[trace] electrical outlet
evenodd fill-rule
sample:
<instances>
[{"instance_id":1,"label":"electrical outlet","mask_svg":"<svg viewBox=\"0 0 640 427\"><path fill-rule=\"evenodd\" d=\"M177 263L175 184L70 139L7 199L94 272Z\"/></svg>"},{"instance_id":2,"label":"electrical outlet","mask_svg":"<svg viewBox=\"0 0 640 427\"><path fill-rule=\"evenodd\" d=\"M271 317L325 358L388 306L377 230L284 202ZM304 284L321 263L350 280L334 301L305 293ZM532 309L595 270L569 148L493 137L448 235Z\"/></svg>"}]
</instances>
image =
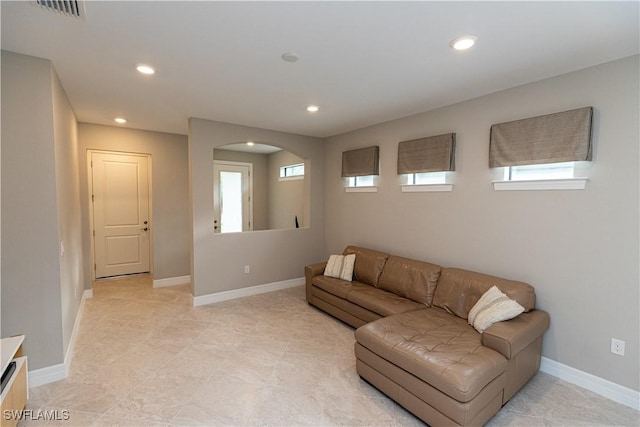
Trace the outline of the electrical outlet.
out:
<instances>
[{"instance_id":1,"label":"electrical outlet","mask_svg":"<svg viewBox=\"0 0 640 427\"><path fill-rule=\"evenodd\" d=\"M624 356L625 350L625 341L620 340L618 339L612 338L611 341L611 353L622 356Z\"/></svg>"},{"instance_id":2,"label":"electrical outlet","mask_svg":"<svg viewBox=\"0 0 640 427\"><path fill-rule=\"evenodd\" d=\"M245 265L244 268L244 272L245 274L249 274L250 272L250 267L249 265Z\"/></svg>"}]
</instances>

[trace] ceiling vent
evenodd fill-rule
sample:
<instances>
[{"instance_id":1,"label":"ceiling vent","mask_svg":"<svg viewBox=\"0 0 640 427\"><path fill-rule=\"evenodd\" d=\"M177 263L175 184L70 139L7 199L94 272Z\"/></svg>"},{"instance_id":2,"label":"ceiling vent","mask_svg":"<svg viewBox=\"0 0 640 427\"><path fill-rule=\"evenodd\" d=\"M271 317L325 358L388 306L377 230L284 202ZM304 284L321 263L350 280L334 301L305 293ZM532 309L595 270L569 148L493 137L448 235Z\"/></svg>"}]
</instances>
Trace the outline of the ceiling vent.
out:
<instances>
[{"instance_id":1,"label":"ceiling vent","mask_svg":"<svg viewBox=\"0 0 640 427\"><path fill-rule=\"evenodd\" d=\"M80 0L35 0L34 3L44 9L52 11L67 16L81 19L85 19L84 1Z\"/></svg>"}]
</instances>

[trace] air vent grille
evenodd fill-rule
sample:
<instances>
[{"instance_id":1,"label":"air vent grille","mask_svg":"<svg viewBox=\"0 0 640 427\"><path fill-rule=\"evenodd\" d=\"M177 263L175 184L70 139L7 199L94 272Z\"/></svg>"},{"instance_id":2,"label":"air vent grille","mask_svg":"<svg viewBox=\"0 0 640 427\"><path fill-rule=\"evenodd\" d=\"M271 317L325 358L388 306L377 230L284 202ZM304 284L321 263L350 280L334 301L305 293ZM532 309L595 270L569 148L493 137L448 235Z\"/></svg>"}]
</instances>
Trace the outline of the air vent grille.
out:
<instances>
[{"instance_id":1,"label":"air vent grille","mask_svg":"<svg viewBox=\"0 0 640 427\"><path fill-rule=\"evenodd\" d=\"M36 4L45 9L53 11L67 16L84 19L84 6L83 1L79 0L35 0L35 4Z\"/></svg>"}]
</instances>

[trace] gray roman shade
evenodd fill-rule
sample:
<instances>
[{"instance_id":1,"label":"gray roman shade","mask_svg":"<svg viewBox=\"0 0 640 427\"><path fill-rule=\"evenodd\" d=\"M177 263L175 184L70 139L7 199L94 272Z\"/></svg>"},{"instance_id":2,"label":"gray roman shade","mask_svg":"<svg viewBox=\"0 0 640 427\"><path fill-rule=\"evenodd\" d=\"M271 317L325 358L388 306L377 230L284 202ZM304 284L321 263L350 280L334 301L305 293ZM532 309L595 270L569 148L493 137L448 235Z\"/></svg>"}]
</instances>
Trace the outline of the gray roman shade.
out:
<instances>
[{"instance_id":1,"label":"gray roman shade","mask_svg":"<svg viewBox=\"0 0 640 427\"><path fill-rule=\"evenodd\" d=\"M578 161L592 161L592 125L593 107L585 107L579 109L498 124L491 125L490 137L489 164L491 168L498 167Z\"/></svg>"},{"instance_id":2,"label":"gray roman shade","mask_svg":"<svg viewBox=\"0 0 640 427\"><path fill-rule=\"evenodd\" d=\"M400 142L398 148L397 168L398 174L403 174L448 171L455 171L455 145L456 133L447 134Z\"/></svg>"},{"instance_id":3,"label":"gray roman shade","mask_svg":"<svg viewBox=\"0 0 640 427\"><path fill-rule=\"evenodd\" d=\"M349 177L375 175L379 175L379 146L372 146L369 147L346 151L342 155L342 177Z\"/></svg>"}]
</instances>

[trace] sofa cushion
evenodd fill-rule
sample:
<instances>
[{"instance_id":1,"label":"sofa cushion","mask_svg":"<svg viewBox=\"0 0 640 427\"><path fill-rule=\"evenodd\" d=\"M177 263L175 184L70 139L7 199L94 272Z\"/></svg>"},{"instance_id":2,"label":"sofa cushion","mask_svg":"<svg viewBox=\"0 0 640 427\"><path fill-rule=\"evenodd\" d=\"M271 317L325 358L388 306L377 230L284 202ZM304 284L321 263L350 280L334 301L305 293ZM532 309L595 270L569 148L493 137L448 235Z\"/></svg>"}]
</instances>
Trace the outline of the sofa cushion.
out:
<instances>
[{"instance_id":1,"label":"sofa cushion","mask_svg":"<svg viewBox=\"0 0 640 427\"><path fill-rule=\"evenodd\" d=\"M504 372L507 366L507 359L499 353L481 344L481 335L462 319L437 308L426 308L376 320L357 329L355 335L357 342L376 354L417 377L459 402L469 402L488 384Z\"/></svg>"},{"instance_id":2,"label":"sofa cushion","mask_svg":"<svg viewBox=\"0 0 640 427\"><path fill-rule=\"evenodd\" d=\"M354 281L351 282L337 278L319 275L312 278L312 283L313 285L329 293L344 299L347 299L347 295L354 289L356 288L375 289L370 286Z\"/></svg>"},{"instance_id":3,"label":"sofa cushion","mask_svg":"<svg viewBox=\"0 0 640 427\"><path fill-rule=\"evenodd\" d=\"M347 246L344 251L344 255L356 254L356 257L354 269L354 280L366 284L377 286L378 281L383 269L389 254L382 252L354 246Z\"/></svg>"},{"instance_id":4,"label":"sofa cushion","mask_svg":"<svg viewBox=\"0 0 640 427\"><path fill-rule=\"evenodd\" d=\"M514 300L524 307L525 312L531 311L535 304L535 293L532 286L522 282L504 279L471 271L453 268L443 268L435 292L432 305L443 309L463 319L467 319L469 312L485 292L495 285L510 298Z\"/></svg>"},{"instance_id":5,"label":"sofa cushion","mask_svg":"<svg viewBox=\"0 0 640 427\"><path fill-rule=\"evenodd\" d=\"M385 290L423 304L430 306L432 302L434 294L442 267L429 263L396 256L389 256L384 266L384 268L378 282L378 287Z\"/></svg>"},{"instance_id":6,"label":"sofa cushion","mask_svg":"<svg viewBox=\"0 0 640 427\"><path fill-rule=\"evenodd\" d=\"M353 289L347 294L347 299L353 303L361 306L382 316L389 316L395 314L418 310L424 308L424 304L418 303L408 299L380 289L372 287L360 287L362 288Z\"/></svg>"}]
</instances>

